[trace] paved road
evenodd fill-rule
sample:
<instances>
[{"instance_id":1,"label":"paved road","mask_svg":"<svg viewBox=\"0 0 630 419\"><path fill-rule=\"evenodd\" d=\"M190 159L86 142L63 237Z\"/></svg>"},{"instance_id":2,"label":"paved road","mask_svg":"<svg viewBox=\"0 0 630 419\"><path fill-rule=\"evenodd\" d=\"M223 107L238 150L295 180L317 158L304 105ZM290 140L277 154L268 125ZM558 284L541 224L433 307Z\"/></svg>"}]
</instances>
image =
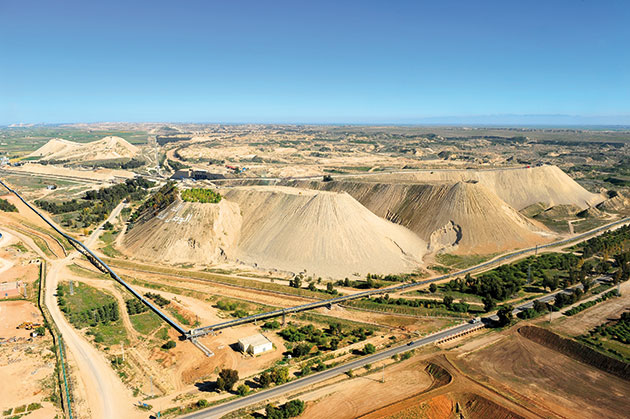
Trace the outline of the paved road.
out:
<instances>
[{"instance_id":1,"label":"paved road","mask_svg":"<svg viewBox=\"0 0 630 419\"><path fill-rule=\"evenodd\" d=\"M363 357L349 363L284 384L246 397L237 399L214 407L185 416L185 419L218 418L232 411L236 410L277 397L281 395L334 377L352 369L360 368L368 364L376 362L404 352L436 342L446 337L476 328L479 324L464 323L449 329L438 332L407 344L397 346L375 354ZM543 302L548 302L554 299L558 293L571 293L570 288L582 288L581 283L575 286L553 292L537 299ZM532 307L534 300L516 306L513 312L514 314ZM490 324L498 319L496 314L482 319L483 324ZM610 277L603 276L594 280L594 286L611 279Z\"/></svg>"},{"instance_id":2,"label":"paved road","mask_svg":"<svg viewBox=\"0 0 630 419\"><path fill-rule=\"evenodd\" d=\"M285 393L297 390L303 387L323 381L344 373L349 370L362 367L369 363L373 363L390 357L437 341L453 334L462 332L478 326L477 324L471 324L467 323L437 333L420 339L409 344L393 347L381 352L372 355L366 356L346 364L338 366L322 372L310 375L304 378L300 379L245 397L185 416L183 418L191 419L210 418L218 418L232 411L279 396Z\"/></svg>"},{"instance_id":3,"label":"paved road","mask_svg":"<svg viewBox=\"0 0 630 419\"><path fill-rule=\"evenodd\" d=\"M399 292L454 277L462 276L468 273L499 264L523 255L543 249L561 246L583 240L595 234L626 224L630 221L630 217L626 217L589 231L563 240L524 249L511 253L500 256L496 258L462 270L437 277L425 280L384 288L359 292L326 300L322 300L292 307L253 315L231 320L208 326L199 327L190 331L188 336L201 336L222 329L273 317L280 316L284 313L289 313L303 311L329 305L336 304L346 301L366 297L373 295Z\"/></svg>"},{"instance_id":4,"label":"paved road","mask_svg":"<svg viewBox=\"0 0 630 419\"><path fill-rule=\"evenodd\" d=\"M95 228L90 235L84 242L84 245L89 248L93 245L103 232L103 226L108 222L113 222L118 216L124 207L127 204L123 201L114 208L110 214L108 218Z\"/></svg>"}]
</instances>

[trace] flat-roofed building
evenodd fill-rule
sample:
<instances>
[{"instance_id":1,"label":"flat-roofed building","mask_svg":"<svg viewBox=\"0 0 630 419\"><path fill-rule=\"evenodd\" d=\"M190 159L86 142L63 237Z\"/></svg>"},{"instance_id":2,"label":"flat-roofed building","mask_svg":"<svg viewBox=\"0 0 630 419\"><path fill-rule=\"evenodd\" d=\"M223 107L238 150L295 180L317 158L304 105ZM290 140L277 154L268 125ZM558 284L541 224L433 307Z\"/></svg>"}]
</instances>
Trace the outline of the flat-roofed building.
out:
<instances>
[{"instance_id":1,"label":"flat-roofed building","mask_svg":"<svg viewBox=\"0 0 630 419\"><path fill-rule=\"evenodd\" d=\"M238 342L239 349L244 352L254 355L269 351L273 349L273 345L271 341L263 335L259 333L251 336L239 339Z\"/></svg>"}]
</instances>

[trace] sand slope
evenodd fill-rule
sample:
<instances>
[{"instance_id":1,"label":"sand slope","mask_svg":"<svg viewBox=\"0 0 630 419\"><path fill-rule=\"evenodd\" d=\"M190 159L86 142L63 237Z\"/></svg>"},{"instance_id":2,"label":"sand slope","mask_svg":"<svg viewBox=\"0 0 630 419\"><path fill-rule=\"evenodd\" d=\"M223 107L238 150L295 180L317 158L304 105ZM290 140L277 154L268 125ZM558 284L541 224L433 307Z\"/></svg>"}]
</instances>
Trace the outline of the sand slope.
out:
<instances>
[{"instance_id":1,"label":"sand slope","mask_svg":"<svg viewBox=\"0 0 630 419\"><path fill-rule=\"evenodd\" d=\"M612 198L607 199L598 205L597 208L602 211L621 212L626 212L630 211L630 199L624 195L618 192L618 195Z\"/></svg>"},{"instance_id":2,"label":"sand slope","mask_svg":"<svg viewBox=\"0 0 630 419\"><path fill-rule=\"evenodd\" d=\"M96 141L85 143L78 143L58 138L52 139L27 157L41 157L41 160L50 160L85 161L107 160L125 158L131 158L135 156L139 153L139 149L122 138L113 136L109 136Z\"/></svg>"},{"instance_id":3,"label":"sand slope","mask_svg":"<svg viewBox=\"0 0 630 419\"><path fill-rule=\"evenodd\" d=\"M550 240L552 236L544 226L523 216L479 182L471 182L410 184L396 183L398 184L353 181L311 182L297 181L292 184L308 187L348 193L375 214L409 228L429 244L431 251L444 251L460 253L494 253L514 248L530 246Z\"/></svg>"},{"instance_id":4,"label":"sand slope","mask_svg":"<svg viewBox=\"0 0 630 419\"><path fill-rule=\"evenodd\" d=\"M471 180L478 181L510 205L518 210L523 209L527 206L541 202L550 207L561 204L573 204L583 209L597 204L603 201L603 196L589 192L556 166L546 165L538 167L483 170L428 170L409 173L386 174L364 178L373 181L410 182L453 182Z\"/></svg>"},{"instance_id":5,"label":"sand slope","mask_svg":"<svg viewBox=\"0 0 630 419\"><path fill-rule=\"evenodd\" d=\"M135 258L174 264L179 263L193 263L208 264L223 261L234 255L241 225L241 218L239 209L236 204L223 200L217 204L205 204L184 202L177 200L154 218L141 225L136 226L126 234L123 240L123 252Z\"/></svg>"},{"instance_id":6,"label":"sand slope","mask_svg":"<svg viewBox=\"0 0 630 419\"><path fill-rule=\"evenodd\" d=\"M349 276L355 273L394 273L410 271L419 266L423 254L426 250L426 243L405 228L377 217L349 195L344 194L280 187L263 187L236 188L222 191L226 198L239 204L243 218L238 254L240 260L267 268L275 268L297 272L306 269L307 274L327 276Z\"/></svg>"}]
</instances>

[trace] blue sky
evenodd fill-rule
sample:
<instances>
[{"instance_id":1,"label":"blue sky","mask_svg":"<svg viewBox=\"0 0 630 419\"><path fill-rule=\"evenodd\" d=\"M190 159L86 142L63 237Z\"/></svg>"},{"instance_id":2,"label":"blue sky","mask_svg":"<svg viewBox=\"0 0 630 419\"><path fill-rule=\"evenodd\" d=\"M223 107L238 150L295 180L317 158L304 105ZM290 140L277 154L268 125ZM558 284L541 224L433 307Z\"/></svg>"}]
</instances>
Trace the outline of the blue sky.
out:
<instances>
[{"instance_id":1,"label":"blue sky","mask_svg":"<svg viewBox=\"0 0 630 419\"><path fill-rule=\"evenodd\" d=\"M0 124L50 122L140 121L356 123L557 123L630 124L630 1L585 0L504 1L190 1L68 1L0 0Z\"/></svg>"}]
</instances>

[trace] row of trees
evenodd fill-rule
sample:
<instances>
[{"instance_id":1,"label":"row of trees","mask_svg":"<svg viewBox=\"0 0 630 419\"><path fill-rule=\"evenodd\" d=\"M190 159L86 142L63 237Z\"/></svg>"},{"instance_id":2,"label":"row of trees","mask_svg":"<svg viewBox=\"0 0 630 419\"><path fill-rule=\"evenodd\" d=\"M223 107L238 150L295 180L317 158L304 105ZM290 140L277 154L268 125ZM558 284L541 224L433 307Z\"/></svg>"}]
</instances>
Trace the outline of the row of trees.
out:
<instances>
[{"instance_id":1,"label":"row of trees","mask_svg":"<svg viewBox=\"0 0 630 419\"><path fill-rule=\"evenodd\" d=\"M402 305L410 307L438 308L441 307L454 312L463 313L467 313L470 309L470 305L464 302L455 303L453 296L445 295L442 301L435 299L410 299L400 298L394 299L390 298L388 294L384 294L386 295L373 298L367 298L367 300L378 304L391 305Z\"/></svg>"},{"instance_id":2,"label":"row of trees","mask_svg":"<svg viewBox=\"0 0 630 419\"><path fill-rule=\"evenodd\" d=\"M177 197L177 189L174 182L169 181L153 194L144 202L130 215L129 220L132 228L135 223L151 218L172 203Z\"/></svg>"},{"instance_id":3,"label":"row of trees","mask_svg":"<svg viewBox=\"0 0 630 419\"><path fill-rule=\"evenodd\" d=\"M158 305L158 306L163 307L169 304L170 302L169 300L156 293L147 292L144 296L150 299Z\"/></svg>"},{"instance_id":4,"label":"row of trees","mask_svg":"<svg viewBox=\"0 0 630 419\"><path fill-rule=\"evenodd\" d=\"M630 226L624 226L617 229L592 238L578 245L582 250L584 258L588 258L594 255L600 254L605 255L616 253L621 251L626 243L630 240Z\"/></svg>"},{"instance_id":5,"label":"row of trees","mask_svg":"<svg viewBox=\"0 0 630 419\"><path fill-rule=\"evenodd\" d=\"M133 315L143 313L147 311L148 307L143 303L139 300L135 299L130 299L125 302L128 314Z\"/></svg>"},{"instance_id":6,"label":"row of trees","mask_svg":"<svg viewBox=\"0 0 630 419\"><path fill-rule=\"evenodd\" d=\"M80 328L88 326L88 325L93 327L99 324L106 324L117 321L120 317L119 314L117 302L110 302L112 303L105 304L99 307L82 311L77 313L69 313L69 320L75 327ZM67 305L62 307L60 303L60 309L65 312L68 313Z\"/></svg>"},{"instance_id":7,"label":"row of trees","mask_svg":"<svg viewBox=\"0 0 630 419\"><path fill-rule=\"evenodd\" d=\"M118 203L124 199L135 201L142 199L146 194L146 188L152 187L153 183L143 178L129 179L122 183L94 191L87 191L83 197L79 200L75 199L58 203L44 200L38 200L34 202L41 208L53 214L66 214L77 212L74 217L70 216L64 218L63 224L66 226L72 226L77 224L83 227L87 227L93 224L104 220Z\"/></svg>"},{"instance_id":8,"label":"row of trees","mask_svg":"<svg viewBox=\"0 0 630 419\"><path fill-rule=\"evenodd\" d=\"M303 275L300 274L289 280L289 286L291 287L301 289L304 279ZM333 295L337 295L338 291L334 289L334 285L332 282L328 282L326 286L326 293ZM307 289L311 291L322 291L315 286L315 281L311 278ZM317 283L321 282L321 278L318 278Z\"/></svg>"}]
</instances>

